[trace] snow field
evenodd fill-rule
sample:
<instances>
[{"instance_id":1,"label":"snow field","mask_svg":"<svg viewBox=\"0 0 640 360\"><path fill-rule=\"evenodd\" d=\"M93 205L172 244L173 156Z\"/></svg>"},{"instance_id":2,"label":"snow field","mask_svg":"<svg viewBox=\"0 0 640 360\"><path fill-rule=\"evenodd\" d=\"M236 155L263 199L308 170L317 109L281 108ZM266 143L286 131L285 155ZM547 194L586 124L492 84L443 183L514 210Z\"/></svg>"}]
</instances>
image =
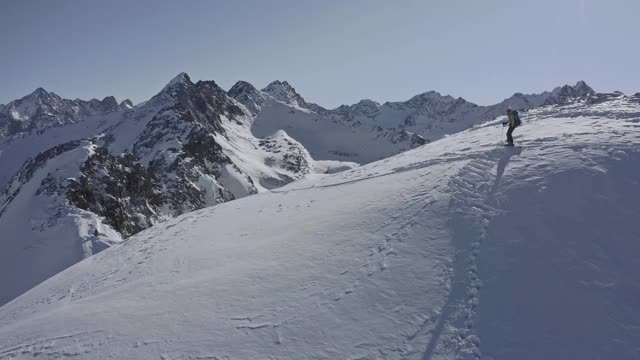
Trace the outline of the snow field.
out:
<instances>
[{"instance_id":1,"label":"snow field","mask_svg":"<svg viewBox=\"0 0 640 360\"><path fill-rule=\"evenodd\" d=\"M638 356L640 287L634 277L640 267L635 257L638 231L633 222L640 214L638 172L640 129L639 118L545 117L533 111L523 116L526 125L515 131L517 148L504 148L498 144L501 139L500 119L396 156L338 174L312 177L272 191L190 213L156 226L75 265L0 308L0 359L31 357L56 358L63 354L82 358L193 359L202 358L237 359L533 359L602 358L633 359Z\"/></svg>"}]
</instances>

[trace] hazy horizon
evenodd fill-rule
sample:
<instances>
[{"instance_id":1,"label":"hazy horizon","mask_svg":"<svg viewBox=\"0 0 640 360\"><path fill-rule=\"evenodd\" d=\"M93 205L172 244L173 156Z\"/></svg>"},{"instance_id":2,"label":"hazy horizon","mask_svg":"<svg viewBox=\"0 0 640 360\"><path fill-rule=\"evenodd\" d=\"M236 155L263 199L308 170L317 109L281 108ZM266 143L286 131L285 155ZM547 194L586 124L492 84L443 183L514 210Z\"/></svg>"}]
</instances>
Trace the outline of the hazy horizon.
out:
<instances>
[{"instance_id":1,"label":"hazy horizon","mask_svg":"<svg viewBox=\"0 0 640 360\"><path fill-rule=\"evenodd\" d=\"M308 102L315 103L328 109L332 109L340 106L341 105L351 105L363 100L373 100L380 103L390 102L405 101L410 100L410 98L430 91L434 91L439 93L444 96L448 95L456 98L460 97L453 94L443 93L435 89L430 89L414 94L407 98L399 99L387 99L381 100L365 98L360 99L351 103L339 104L335 106L324 106L321 104L309 99L294 86L296 85L285 79L276 79L273 81L286 81ZM5 105L9 102L29 95L34 92L39 88L41 88L50 93L54 93L59 96L66 99L75 99L88 100L95 99L102 100L104 97L68 97L61 94L54 90L45 88L41 86L33 90L7 102L1 104ZM129 98L119 97L116 95L106 95L105 97L114 96L119 103L125 100L131 100L134 105L148 101L152 97L161 91L163 87L160 87L156 92L147 98L139 101L135 101ZM558 84L552 88L544 89L530 93L525 93L526 95L533 94L538 94L547 91L551 91L558 87L566 85L575 86L575 83L568 83L566 84ZM194 83L201 81L212 81L218 82L213 79L194 79L191 75L187 73L190 79ZM498 99L495 103L485 104L475 104L482 105L494 105L514 95L517 91L516 91L503 99ZM270 84L265 84L261 86L252 83L253 86L260 90ZM177 73L174 77L167 78L166 84L178 75ZM226 91L230 90L231 87L221 87ZM475 102L469 99L464 99L473 103ZM590 85L588 81L584 81L588 85ZM246 80L238 80L242 82ZM598 89L593 90L598 91Z\"/></svg>"},{"instance_id":2,"label":"hazy horizon","mask_svg":"<svg viewBox=\"0 0 640 360\"><path fill-rule=\"evenodd\" d=\"M432 90L483 105L497 103L517 92L538 93L583 80L597 91L605 92L618 90L630 94L640 91L640 75L635 69L640 50L632 45L640 27L633 17L640 12L640 1L614 0L606 3L589 0L539 1L534 4L524 1L492 0L480 3L462 0L442 1L407 0L395 3L379 0L342 2L335 0L319 2L275 0L267 2L245 0L226 3L215 1L192 1L186 4L141 0L130 4L126 1L28 0L24 1L5 1L0 16L0 62L0 105L29 94L40 87L66 98L98 99L113 95L120 101L129 98L135 103L148 100L179 72L186 72L194 80L214 80L227 91L237 80L247 81L261 89L273 80L288 81L308 101L330 108L367 98L380 102L406 100L417 94Z\"/></svg>"}]
</instances>

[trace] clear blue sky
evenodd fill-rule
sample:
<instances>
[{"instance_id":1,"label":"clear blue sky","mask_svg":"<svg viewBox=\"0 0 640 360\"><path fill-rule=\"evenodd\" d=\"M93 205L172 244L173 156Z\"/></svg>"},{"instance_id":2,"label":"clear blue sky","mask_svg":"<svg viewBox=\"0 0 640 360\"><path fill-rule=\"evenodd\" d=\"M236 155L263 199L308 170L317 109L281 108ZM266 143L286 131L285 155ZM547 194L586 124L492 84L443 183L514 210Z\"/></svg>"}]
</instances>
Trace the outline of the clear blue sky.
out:
<instances>
[{"instance_id":1,"label":"clear blue sky","mask_svg":"<svg viewBox=\"0 0 640 360\"><path fill-rule=\"evenodd\" d=\"M214 80L227 90L238 80L246 80L261 88L276 79L289 81L307 100L329 107L369 98L379 101L405 100L418 93L434 90L481 104L495 103L515 92L538 92L583 79L598 91L620 90L627 93L640 92L640 0L233 0L171 1L149 0L0 0L0 103L5 103L41 87L69 98L101 98L108 95L142 101L157 93L173 76L185 70L193 80Z\"/></svg>"}]
</instances>

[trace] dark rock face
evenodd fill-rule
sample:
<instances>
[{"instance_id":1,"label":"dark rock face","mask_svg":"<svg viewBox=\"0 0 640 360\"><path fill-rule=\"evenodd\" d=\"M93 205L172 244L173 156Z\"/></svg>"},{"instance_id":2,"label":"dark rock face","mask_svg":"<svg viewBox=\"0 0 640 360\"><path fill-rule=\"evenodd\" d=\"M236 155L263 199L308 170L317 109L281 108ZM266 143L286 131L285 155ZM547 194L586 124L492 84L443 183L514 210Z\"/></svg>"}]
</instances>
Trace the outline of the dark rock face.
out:
<instances>
[{"instance_id":1,"label":"dark rock face","mask_svg":"<svg viewBox=\"0 0 640 360\"><path fill-rule=\"evenodd\" d=\"M244 81L239 81L228 91L228 95L236 100L245 106L250 111L253 116L257 116L260 112L266 101L264 95L259 91L255 87L249 83Z\"/></svg>"},{"instance_id":2,"label":"dark rock face","mask_svg":"<svg viewBox=\"0 0 640 360\"><path fill-rule=\"evenodd\" d=\"M156 96L156 104L140 112L155 111L154 115L132 144L130 152L122 154L112 154L108 147L117 139L109 132L92 139L74 141L56 146L39 154L24 165L0 199L0 213L6 208L38 169L42 168L50 160L81 145L96 149L79 170L81 176L71 179L47 175L40 185L37 195L61 195L70 206L92 212L104 218L104 222L112 227L126 238L152 225L159 220L211 205L235 199L237 195L228 190L219 180L228 172L234 172L235 177L245 177L249 193L258 193L251 179L233 164L215 138L228 139L222 122L230 121L240 122L251 116L212 81L192 83L187 75L181 75ZM94 109L113 110L120 107L114 98L106 98L102 101L93 100L89 103ZM33 96L50 98L54 96L42 90ZM133 115L138 110L133 108Z\"/></svg>"},{"instance_id":3,"label":"dark rock face","mask_svg":"<svg viewBox=\"0 0 640 360\"><path fill-rule=\"evenodd\" d=\"M221 146L216 141L216 136L227 137L222 121L233 121L240 122L240 118L250 116L213 81L203 81L193 84L185 74L181 79L174 80L160 95L171 99L171 105L167 106L151 120L134 145L133 153L137 156L148 160L150 169L159 176L164 192L170 195L165 199L174 216L209 205L205 199L206 194L220 203L236 199L235 195L222 186L206 189L200 189L192 185L205 176L215 180L221 178L221 168L225 166L233 166L232 161L225 155ZM180 144L168 148L164 144ZM254 185L250 193L258 193ZM247 177L247 182L252 183L251 179Z\"/></svg>"},{"instance_id":4,"label":"dark rock face","mask_svg":"<svg viewBox=\"0 0 640 360\"><path fill-rule=\"evenodd\" d=\"M125 237L136 233L152 225L159 215L159 208L163 202L163 197L158 179L151 169L147 169L138 162L134 155L129 154L119 157L112 156L105 148L101 147L96 150L95 154L89 157L82 167L80 178L70 182L67 193L67 199L71 205L94 213L104 217L106 222Z\"/></svg>"},{"instance_id":5,"label":"dark rock face","mask_svg":"<svg viewBox=\"0 0 640 360\"><path fill-rule=\"evenodd\" d=\"M205 165L205 160L211 163L224 164L231 164L230 158L223 154L221 146L215 142L214 136L200 132L195 132L188 137L188 142L183 147L183 158L191 158L200 165Z\"/></svg>"},{"instance_id":6,"label":"dark rock face","mask_svg":"<svg viewBox=\"0 0 640 360\"><path fill-rule=\"evenodd\" d=\"M302 145L301 145L286 138L281 141L279 141L272 139L264 139L260 141L259 145L266 151L275 155L267 158L268 165L278 165L284 169L297 174L307 174L311 172L311 165L309 162L309 157ZM281 155L282 162L281 164L277 164L276 155ZM285 179L292 182L295 179Z\"/></svg>"},{"instance_id":7,"label":"dark rock face","mask_svg":"<svg viewBox=\"0 0 640 360\"><path fill-rule=\"evenodd\" d=\"M580 80L575 86L571 86L567 85L561 87L554 90L549 97L544 103L543 105L552 105L563 104L571 100L576 98L580 98L595 94L595 91L584 82Z\"/></svg>"},{"instance_id":8,"label":"dark rock face","mask_svg":"<svg viewBox=\"0 0 640 360\"><path fill-rule=\"evenodd\" d=\"M172 157L158 156L149 163L149 167L153 172L158 174L163 187L163 192L169 195L164 199L172 211L172 215L178 215L190 211L196 210L206 206L205 195L206 191L215 191L216 202L221 203L235 199L234 195L224 188L210 189L195 188L193 184L198 183L201 176L206 175L216 179L220 177L220 167L231 164L231 160L223 153L220 145L216 143L213 135L197 131L187 136L187 141L180 150L174 148ZM173 157L173 161L167 160Z\"/></svg>"},{"instance_id":9,"label":"dark rock face","mask_svg":"<svg viewBox=\"0 0 640 360\"><path fill-rule=\"evenodd\" d=\"M115 98L116 97L110 96L109 97L105 97L100 103L100 107L102 107L103 112L110 112L119 110L119 105Z\"/></svg>"}]
</instances>

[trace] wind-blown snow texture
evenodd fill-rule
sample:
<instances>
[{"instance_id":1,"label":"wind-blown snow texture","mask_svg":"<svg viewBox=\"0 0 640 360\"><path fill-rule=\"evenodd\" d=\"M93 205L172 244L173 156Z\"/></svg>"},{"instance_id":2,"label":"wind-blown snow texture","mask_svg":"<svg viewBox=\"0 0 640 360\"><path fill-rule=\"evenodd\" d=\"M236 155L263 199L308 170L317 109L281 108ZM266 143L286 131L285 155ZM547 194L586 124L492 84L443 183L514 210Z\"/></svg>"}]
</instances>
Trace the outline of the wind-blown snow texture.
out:
<instances>
[{"instance_id":1,"label":"wind-blown snow texture","mask_svg":"<svg viewBox=\"0 0 640 360\"><path fill-rule=\"evenodd\" d=\"M76 357L86 359L122 358L157 359L635 359L640 355L640 293L638 252L640 233L635 223L640 216L640 96L595 95L560 106L547 106L521 114L525 125L516 130L516 142L521 148L501 147L503 117L390 158L334 175L315 175L278 189L186 214L157 225L75 265L0 308L0 359Z\"/></svg>"}]
</instances>

